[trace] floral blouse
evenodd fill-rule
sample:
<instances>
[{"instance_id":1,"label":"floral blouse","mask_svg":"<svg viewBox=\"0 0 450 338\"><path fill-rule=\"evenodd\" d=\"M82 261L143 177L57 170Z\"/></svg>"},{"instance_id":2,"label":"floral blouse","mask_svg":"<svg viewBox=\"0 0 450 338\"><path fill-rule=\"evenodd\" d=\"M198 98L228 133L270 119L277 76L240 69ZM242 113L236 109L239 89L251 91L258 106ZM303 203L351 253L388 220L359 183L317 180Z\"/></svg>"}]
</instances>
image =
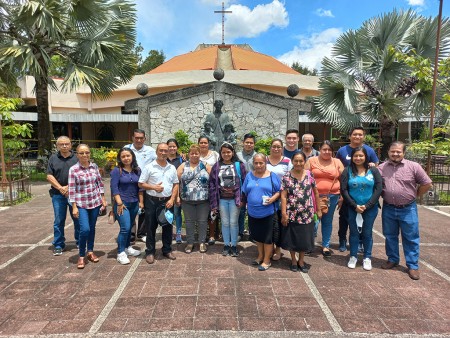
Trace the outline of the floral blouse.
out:
<instances>
[{"instance_id":1,"label":"floral blouse","mask_svg":"<svg viewBox=\"0 0 450 338\"><path fill-rule=\"evenodd\" d=\"M309 171L306 171L306 175L302 181L300 181L291 175L291 172L286 173L282 178L281 191L287 190L287 210L288 222L292 222L300 224L308 224L313 222L315 210L312 194L313 194L313 188L317 186L314 178Z\"/></svg>"}]
</instances>

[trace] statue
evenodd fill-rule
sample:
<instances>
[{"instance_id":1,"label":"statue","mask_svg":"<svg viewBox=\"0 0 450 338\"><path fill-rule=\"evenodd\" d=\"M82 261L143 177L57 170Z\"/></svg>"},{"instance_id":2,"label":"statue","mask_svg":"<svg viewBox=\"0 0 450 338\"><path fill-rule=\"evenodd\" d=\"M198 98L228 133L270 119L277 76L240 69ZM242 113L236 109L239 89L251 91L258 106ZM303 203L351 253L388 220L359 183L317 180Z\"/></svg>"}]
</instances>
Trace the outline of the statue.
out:
<instances>
[{"instance_id":1,"label":"statue","mask_svg":"<svg viewBox=\"0 0 450 338\"><path fill-rule=\"evenodd\" d=\"M233 145L233 147L236 143L236 137L235 130L233 126L230 121L228 114L222 112L223 103L220 99L213 102L215 109L213 113L207 115L202 132L202 136L207 136L210 140L210 144L214 150L219 151L222 144L225 141Z\"/></svg>"}]
</instances>

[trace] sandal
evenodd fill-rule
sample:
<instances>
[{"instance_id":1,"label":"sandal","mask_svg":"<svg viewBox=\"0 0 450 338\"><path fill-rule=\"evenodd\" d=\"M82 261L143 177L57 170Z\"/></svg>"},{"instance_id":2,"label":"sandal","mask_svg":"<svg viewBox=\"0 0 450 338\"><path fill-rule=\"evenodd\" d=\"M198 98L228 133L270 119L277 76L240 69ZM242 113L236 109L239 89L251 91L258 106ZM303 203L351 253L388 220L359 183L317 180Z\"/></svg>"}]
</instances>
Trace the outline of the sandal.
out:
<instances>
[{"instance_id":1,"label":"sandal","mask_svg":"<svg viewBox=\"0 0 450 338\"><path fill-rule=\"evenodd\" d=\"M84 257L79 257L77 264L77 268L80 269L84 269L85 265L85 261Z\"/></svg>"},{"instance_id":2,"label":"sandal","mask_svg":"<svg viewBox=\"0 0 450 338\"><path fill-rule=\"evenodd\" d=\"M185 253L190 254L192 252L193 248L193 244L188 244L185 248Z\"/></svg>"},{"instance_id":3,"label":"sandal","mask_svg":"<svg viewBox=\"0 0 450 338\"><path fill-rule=\"evenodd\" d=\"M332 253L327 247L325 251L325 249L322 250L322 255L327 258L331 257Z\"/></svg>"},{"instance_id":4,"label":"sandal","mask_svg":"<svg viewBox=\"0 0 450 338\"><path fill-rule=\"evenodd\" d=\"M214 245L215 243L215 238L214 237L210 237L209 242L208 240L208 245Z\"/></svg>"},{"instance_id":5,"label":"sandal","mask_svg":"<svg viewBox=\"0 0 450 338\"><path fill-rule=\"evenodd\" d=\"M260 264L258 268L259 271L264 271L268 270L271 266L271 263L270 263L267 265Z\"/></svg>"},{"instance_id":6,"label":"sandal","mask_svg":"<svg viewBox=\"0 0 450 338\"><path fill-rule=\"evenodd\" d=\"M200 246L199 251L201 252L199 253L203 253L207 252L207 245L205 243L201 243Z\"/></svg>"},{"instance_id":7,"label":"sandal","mask_svg":"<svg viewBox=\"0 0 450 338\"><path fill-rule=\"evenodd\" d=\"M95 263L99 262L99 258L92 252L88 252L87 255L87 259L92 262Z\"/></svg>"},{"instance_id":8,"label":"sandal","mask_svg":"<svg viewBox=\"0 0 450 338\"><path fill-rule=\"evenodd\" d=\"M280 260L283 255L283 253L279 253L281 254L279 255L275 253L275 255L274 253L271 259L274 261L276 261Z\"/></svg>"},{"instance_id":9,"label":"sandal","mask_svg":"<svg viewBox=\"0 0 450 338\"><path fill-rule=\"evenodd\" d=\"M251 265L257 266L262 265L260 264L264 261L260 260L257 260L257 259L253 261L252 260Z\"/></svg>"}]
</instances>

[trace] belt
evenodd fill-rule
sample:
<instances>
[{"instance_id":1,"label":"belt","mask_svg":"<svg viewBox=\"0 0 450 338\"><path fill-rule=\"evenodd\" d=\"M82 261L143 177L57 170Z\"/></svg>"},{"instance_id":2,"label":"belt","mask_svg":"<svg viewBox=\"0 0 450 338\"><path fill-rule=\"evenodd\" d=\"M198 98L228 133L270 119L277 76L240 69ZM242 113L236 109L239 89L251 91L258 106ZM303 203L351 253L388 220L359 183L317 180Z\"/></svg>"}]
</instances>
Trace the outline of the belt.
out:
<instances>
[{"instance_id":1,"label":"belt","mask_svg":"<svg viewBox=\"0 0 450 338\"><path fill-rule=\"evenodd\" d=\"M171 198L169 197L160 197L148 195L149 198L154 201L167 201Z\"/></svg>"},{"instance_id":2,"label":"belt","mask_svg":"<svg viewBox=\"0 0 450 338\"><path fill-rule=\"evenodd\" d=\"M389 206L399 209L405 208L416 202L415 200L412 201L406 204L402 205L396 205L385 202L384 203Z\"/></svg>"}]
</instances>

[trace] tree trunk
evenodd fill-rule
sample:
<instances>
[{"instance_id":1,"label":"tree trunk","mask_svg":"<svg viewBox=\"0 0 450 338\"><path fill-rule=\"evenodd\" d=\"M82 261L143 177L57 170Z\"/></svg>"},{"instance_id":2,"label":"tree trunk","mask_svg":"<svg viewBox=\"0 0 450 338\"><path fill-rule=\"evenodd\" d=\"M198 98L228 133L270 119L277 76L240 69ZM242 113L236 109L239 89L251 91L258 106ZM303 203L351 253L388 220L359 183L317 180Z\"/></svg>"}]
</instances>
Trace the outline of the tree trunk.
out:
<instances>
[{"instance_id":1,"label":"tree trunk","mask_svg":"<svg viewBox=\"0 0 450 338\"><path fill-rule=\"evenodd\" d=\"M396 140L397 121L393 121L385 116L384 115L380 121L381 140L382 144L381 155L380 161L385 161L388 157L388 150L391 143Z\"/></svg>"},{"instance_id":2,"label":"tree trunk","mask_svg":"<svg viewBox=\"0 0 450 338\"><path fill-rule=\"evenodd\" d=\"M51 123L49 118L48 95L48 84L45 78L35 78L36 82L36 96L38 119L38 153L43 156L47 155L51 152L52 148L51 140L53 136Z\"/></svg>"}]
</instances>

